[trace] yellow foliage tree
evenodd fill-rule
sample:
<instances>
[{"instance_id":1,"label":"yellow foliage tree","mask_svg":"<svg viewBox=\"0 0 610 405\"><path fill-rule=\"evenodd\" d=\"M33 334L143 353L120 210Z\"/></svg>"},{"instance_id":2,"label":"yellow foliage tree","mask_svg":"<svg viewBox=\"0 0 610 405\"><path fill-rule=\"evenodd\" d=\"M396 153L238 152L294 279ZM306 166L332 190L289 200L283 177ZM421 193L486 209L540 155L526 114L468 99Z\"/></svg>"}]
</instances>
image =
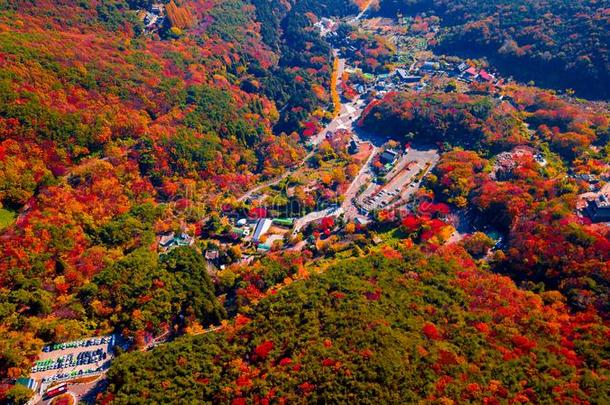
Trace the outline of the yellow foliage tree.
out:
<instances>
[{"instance_id":1,"label":"yellow foliage tree","mask_svg":"<svg viewBox=\"0 0 610 405\"><path fill-rule=\"evenodd\" d=\"M195 18L189 9L185 6L180 7L172 0L165 8L167 16L173 28L184 29L191 27L195 24L196 21Z\"/></svg>"},{"instance_id":2,"label":"yellow foliage tree","mask_svg":"<svg viewBox=\"0 0 610 405\"><path fill-rule=\"evenodd\" d=\"M346 224L345 228L345 232L349 234L351 234L355 232L356 227L354 223L350 222L351 223Z\"/></svg>"},{"instance_id":3,"label":"yellow foliage tree","mask_svg":"<svg viewBox=\"0 0 610 405\"><path fill-rule=\"evenodd\" d=\"M334 108L333 113L333 118L339 116L341 106L340 99L337 88L338 84L338 65L339 61L336 57L333 62L333 69L331 79L330 89L331 93L331 97L333 104Z\"/></svg>"}]
</instances>

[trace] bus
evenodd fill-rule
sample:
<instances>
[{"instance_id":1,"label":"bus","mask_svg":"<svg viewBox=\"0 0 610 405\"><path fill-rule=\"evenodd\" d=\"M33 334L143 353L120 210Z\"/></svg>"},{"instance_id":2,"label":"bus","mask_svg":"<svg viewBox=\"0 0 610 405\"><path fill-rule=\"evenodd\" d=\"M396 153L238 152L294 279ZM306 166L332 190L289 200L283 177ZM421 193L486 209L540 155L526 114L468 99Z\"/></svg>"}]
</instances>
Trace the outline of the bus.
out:
<instances>
[{"instance_id":1,"label":"bus","mask_svg":"<svg viewBox=\"0 0 610 405\"><path fill-rule=\"evenodd\" d=\"M56 386L50 388L45 391L43 398L48 399L64 393L68 391L67 384L68 383L63 383Z\"/></svg>"}]
</instances>

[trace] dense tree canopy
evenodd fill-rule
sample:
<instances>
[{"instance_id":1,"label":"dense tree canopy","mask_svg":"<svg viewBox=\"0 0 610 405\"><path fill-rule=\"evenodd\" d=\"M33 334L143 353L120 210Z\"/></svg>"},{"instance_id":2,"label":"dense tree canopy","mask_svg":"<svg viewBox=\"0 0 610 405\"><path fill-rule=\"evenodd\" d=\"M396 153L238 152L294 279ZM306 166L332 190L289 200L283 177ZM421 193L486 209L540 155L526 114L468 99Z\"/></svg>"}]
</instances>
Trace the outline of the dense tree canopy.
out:
<instances>
[{"instance_id":1,"label":"dense tree canopy","mask_svg":"<svg viewBox=\"0 0 610 405\"><path fill-rule=\"evenodd\" d=\"M143 250L136 250L95 276L91 283L82 287L79 293L84 305L91 308L92 316L104 319L114 312L114 323L118 327L133 331L149 330L158 332L164 327L178 322L178 316L189 317L193 320L205 325L216 324L227 315L216 299L213 285L207 273L206 263L202 255L190 248L179 248L172 251L158 260L156 253Z\"/></svg>"},{"instance_id":2,"label":"dense tree canopy","mask_svg":"<svg viewBox=\"0 0 610 405\"><path fill-rule=\"evenodd\" d=\"M491 148L503 148L524 140L524 129L516 116L497 108L497 102L486 96L471 96L463 94L427 94L421 95L413 93L400 92L390 93L381 100L375 101L368 105L359 124L366 129L392 136L399 136L405 141L415 140L432 143L446 143L450 145L458 145L472 149Z\"/></svg>"},{"instance_id":3,"label":"dense tree canopy","mask_svg":"<svg viewBox=\"0 0 610 405\"><path fill-rule=\"evenodd\" d=\"M110 398L122 403L145 397L148 401L226 401L350 402L415 402L421 399L487 402L519 400L540 401L607 401L607 368L603 359L606 328L594 324L592 318L565 318L562 303L546 304L533 294L520 291L507 279L480 272L470 264L450 264L436 256L426 257L412 251L402 253L386 247L382 253L363 258L338 262L321 275L291 286L264 300L221 332L184 338L148 353L135 353L121 356L110 371Z\"/></svg>"}]
</instances>

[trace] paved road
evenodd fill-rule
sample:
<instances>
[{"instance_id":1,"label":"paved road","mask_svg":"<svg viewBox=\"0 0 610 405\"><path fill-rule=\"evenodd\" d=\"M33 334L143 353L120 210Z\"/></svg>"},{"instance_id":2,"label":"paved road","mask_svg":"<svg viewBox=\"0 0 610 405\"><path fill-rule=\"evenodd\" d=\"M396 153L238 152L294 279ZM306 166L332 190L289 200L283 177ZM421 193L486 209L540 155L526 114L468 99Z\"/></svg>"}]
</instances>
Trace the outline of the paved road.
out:
<instances>
[{"instance_id":1,"label":"paved road","mask_svg":"<svg viewBox=\"0 0 610 405\"><path fill-rule=\"evenodd\" d=\"M320 143L324 140L327 133L330 132L332 133L340 129L351 130L360 116L364 108L364 103L358 98L346 103L342 103L339 115L330 122L318 133L310 138L310 142L314 149L306 155L298 164L277 177L254 187L246 192L238 198L239 202L244 201L251 197L255 194L268 187L276 185L302 167L315 153ZM339 59L339 72L342 73L345 66L345 59Z\"/></svg>"},{"instance_id":2,"label":"paved road","mask_svg":"<svg viewBox=\"0 0 610 405\"><path fill-rule=\"evenodd\" d=\"M340 93L342 81L342 77L345 70L346 62L347 61L343 58L339 58L337 49L333 49L333 54L335 58L338 58L337 75L337 89Z\"/></svg>"},{"instance_id":3,"label":"paved road","mask_svg":"<svg viewBox=\"0 0 610 405\"><path fill-rule=\"evenodd\" d=\"M341 129L351 130L360 116L364 108L363 104L358 97L347 103L342 104L339 115L332 120L322 131L310 138L310 143L315 146L318 146L325 138L326 132L334 132Z\"/></svg>"},{"instance_id":4,"label":"paved road","mask_svg":"<svg viewBox=\"0 0 610 405\"><path fill-rule=\"evenodd\" d=\"M345 214L345 219L350 220L359 216L358 209L354 202L356 196L361 187L369 182L372 178L371 162L377 154L379 150L378 147L371 144L372 148L371 152L367 160L362 167L359 172L350 185L344 196L346 196L342 204L342 208Z\"/></svg>"},{"instance_id":5,"label":"paved road","mask_svg":"<svg viewBox=\"0 0 610 405\"><path fill-rule=\"evenodd\" d=\"M69 390L77 399L78 403L91 404L95 404L97 395L105 391L108 384L108 380L104 374L98 380L88 383L79 384L75 384L69 385Z\"/></svg>"},{"instance_id":6,"label":"paved road","mask_svg":"<svg viewBox=\"0 0 610 405\"><path fill-rule=\"evenodd\" d=\"M205 334L218 331L224 328L223 324L218 326L213 326L206 329L201 332L197 333L192 334L194 335L198 335Z\"/></svg>"},{"instance_id":7,"label":"paved road","mask_svg":"<svg viewBox=\"0 0 610 405\"><path fill-rule=\"evenodd\" d=\"M100 375L96 380L86 383L68 383L68 389L67 393L73 397L76 404L95 404L97 395L103 392L107 386L108 382L105 375ZM37 405L50 405L53 401L54 398L44 400L40 399L34 402Z\"/></svg>"},{"instance_id":8,"label":"paved road","mask_svg":"<svg viewBox=\"0 0 610 405\"><path fill-rule=\"evenodd\" d=\"M281 175L277 177L266 182L260 184L241 195L237 200L239 202L245 201L265 188L273 186L278 184L292 174L297 170L304 165L306 161L312 157L314 152L312 151L305 156L298 164L298 165L288 170Z\"/></svg>"}]
</instances>

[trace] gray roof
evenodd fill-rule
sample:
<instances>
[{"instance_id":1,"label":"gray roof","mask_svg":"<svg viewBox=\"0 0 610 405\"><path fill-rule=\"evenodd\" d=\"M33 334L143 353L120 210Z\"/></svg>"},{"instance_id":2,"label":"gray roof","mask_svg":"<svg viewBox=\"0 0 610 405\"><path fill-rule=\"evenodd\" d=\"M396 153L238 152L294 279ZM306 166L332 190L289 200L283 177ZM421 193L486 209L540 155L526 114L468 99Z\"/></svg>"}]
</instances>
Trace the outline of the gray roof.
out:
<instances>
[{"instance_id":1,"label":"gray roof","mask_svg":"<svg viewBox=\"0 0 610 405\"><path fill-rule=\"evenodd\" d=\"M396 72L397 75L404 79L408 77L408 72L404 69L397 69Z\"/></svg>"},{"instance_id":2,"label":"gray roof","mask_svg":"<svg viewBox=\"0 0 610 405\"><path fill-rule=\"evenodd\" d=\"M264 235L268 230L272 223L272 220L268 218L263 218L258 221L254 232L253 239L255 242L261 239L259 238Z\"/></svg>"}]
</instances>

